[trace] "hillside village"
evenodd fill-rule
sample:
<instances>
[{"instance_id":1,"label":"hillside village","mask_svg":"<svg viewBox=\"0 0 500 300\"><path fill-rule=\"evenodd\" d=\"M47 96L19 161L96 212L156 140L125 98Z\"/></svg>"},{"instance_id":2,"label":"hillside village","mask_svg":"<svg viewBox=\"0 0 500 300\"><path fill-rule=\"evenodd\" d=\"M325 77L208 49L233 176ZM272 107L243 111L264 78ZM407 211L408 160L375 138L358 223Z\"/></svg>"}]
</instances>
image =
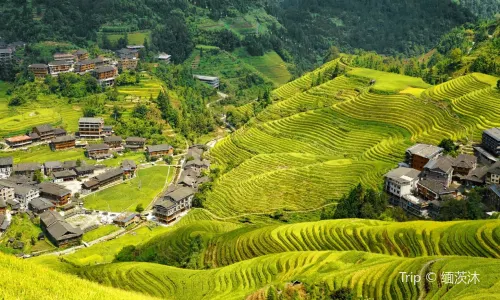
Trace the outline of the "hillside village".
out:
<instances>
[{"instance_id":1,"label":"hillside village","mask_svg":"<svg viewBox=\"0 0 500 300\"><path fill-rule=\"evenodd\" d=\"M13 156L0 157L0 233L8 230L13 218L26 214L32 219L39 218L43 235L36 237L40 240L46 237L57 247L69 247L79 245L82 241L83 234L96 229L103 225L113 223L121 227L131 228L146 220L163 224L170 224L186 213L191 208L194 195L201 185L211 180L208 176L210 161L204 158L205 145L195 145L188 148L186 152L177 157L179 164L175 166L177 175L172 183L167 185L161 196L151 199L150 211L144 213L93 211L85 208L85 197L126 182L136 177L138 170L160 163L166 164L173 161L174 148L167 144L147 145L147 139L140 137L122 137L114 135L111 127L105 125L102 118L83 118L79 119L79 131L69 136L66 131L47 124L36 126L29 135L8 138L4 141L9 146L1 151L8 152L21 150L34 145L45 145L53 151L63 151L77 147L84 147L86 158L95 161L95 164L89 164L83 159L68 161L22 162L14 164ZM122 160L119 167L110 167L100 164L105 160L121 155L125 150L143 154L147 162L139 165L134 160L126 159ZM97 222L82 222L81 217L95 214ZM23 245L16 244L12 240L12 246L22 250Z\"/></svg>"},{"instance_id":2,"label":"hillside village","mask_svg":"<svg viewBox=\"0 0 500 300\"><path fill-rule=\"evenodd\" d=\"M397 169L393 169L385 175L384 189L390 196L390 203L402 207L407 213L418 218L435 219L439 216L440 208L444 200L456 199L461 200L467 197L466 192L472 188L485 186L487 190L485 210L489 211L490 215L500 210L500 162L497 158L500 154L500 128L491 128L483 132L482 143L474 148L475 154L459 154L455 157L443 154L445 149L437 146L424 144L417 144L407 149L405 153L405 162L401 163Z\"/></svg>"}]
</instances>

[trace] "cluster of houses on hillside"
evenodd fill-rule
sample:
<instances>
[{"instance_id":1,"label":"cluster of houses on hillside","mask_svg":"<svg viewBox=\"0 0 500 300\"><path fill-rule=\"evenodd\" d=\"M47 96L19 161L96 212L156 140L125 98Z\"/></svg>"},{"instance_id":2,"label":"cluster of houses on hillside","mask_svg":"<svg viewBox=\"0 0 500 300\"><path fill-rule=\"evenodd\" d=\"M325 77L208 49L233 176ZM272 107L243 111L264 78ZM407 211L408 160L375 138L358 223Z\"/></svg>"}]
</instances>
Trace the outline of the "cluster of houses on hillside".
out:
<instances>
[{"instance_id":1,"label":"cluster of houses on hillside","mask_svg":"<svg viewBox=\"0 0 500 300\"><path fill-rule=\"evenodd\" d=\"M11 214L15 214L19 212L26 212L32 215L41 215L42 227L51 241L56 245L60 245L80 241L82 233L79 228L75 228L65 222L64 218L74 215L75 209L80 203L76 194L87 194L107 186L135 176L137 167L135 162L131 160L124 160L119 168L108 169L104 166L88 165L84 162L76 161L48 161L44 163L25 163L13 164L13 157L2 157L0 161L0 196L0 215L4 215L8 207ZM45 176L46 181L39 183L33 180L33 175L38 171ZM7 229L10 223L6 218L1 218L5 224L0 224L1 231ZM56 219L56 223L44 223L43 219L48 215ZM76 191L69 188L64 184L74 182L73 186L81 186ZM65 212L63 218L55 209ZM61 229L66 227L67 231Z\"/></svg>"},{"instance_id":2,"label":"cluster of houses on hillside","mask_svg":"<svg viewBox=\"0 0 500 300\"><path fill-rule=\"evenodd\" d=\"M55 53L52 61L47 64L39 63L29 65L29 70L34 74L36 78L44 78L48 75L57 76L62 73L66 73L73 72L82 75L90 72L98 81L103 86L110 86L114 85L115 79L118 74L119 68L123 71L136 69L139 61L139 51L145 46L139 45L129 45L125 48L115 51L116 58L112 58L100 56L96 58L89 58L88 52L82 49L66 53ZM158 60L168 64L171 60L171 56L165 53L161 53L157 56Z\"/></svg>"},{"instance_id":3,"label":"cluster of houses on hillside","mask_svg":"<svg viewBox=\"0 0 500 300\"><path fill-rule=\"evenodd\" d=\"M16 60L15 54L19 49L23 49L26 45L26 43L21 41L14 42L10 43L6 43L2 41L0 41L0 66L13 64L17 62L17 58Z\"/></svg>"},{"instance_id":4,"label":"cluster of houses on hillside","mask_svg":"<svg viewBox=\"0 0 500 300\"><path fill-rule=\"evenodd\" d=\"M386 174L384 188L389 193L391 202L401 207L414 216L426 218L437 218L443 200L451 199L465 199L464 191L473 187L487 185L489 197L484 201L491 210L500 211L500 161L496 158L500 153L500 127L483 131L482 145L475 147L475 155L465 154L459 154L456 158L443 154L444 149L433 145L417 144L407 149L405 155L405 162L400 164L398 168L392 170Z\"/></svg>"},{"instance_id":5,"label":"cluster of houses on hillside","mask_svg":"<svg viewBox=\"0 0 500 300\"><path fill-rule=\"evenodd\" d=\"M91 159L105 159L113 157L113 153L126 151L145 151L147 158L153 160L167 156L172 156L174 152L174 148L170 145L166 144L154 145L146 145L146 139L141 137L128 137L125 139L119 136L113 135L113 131L112 126L105 126L103 118L94 118L84 117L79 119L79 131L74 135L68 135L64 129L51 127L50 123L34 127L31 133L7 138L5 140L6 144L11 148L17 148L26 147L32 144L48 143L50 148L55 151L69 149L77 147L85 148L86 156ZM90 143L83 141L88 139L93 140L102 140L101 143Z\"/></svg>"},{"instance_id":6,"label":"cluster of houses on hillside","mask_svg":"<svg viewBox=\"0 0 500 300\"><path fill-rule=\"evenodd\" d=\"M193 198L199 187L202 184L210 181L209 177L204 172L208 170L210 166L210 161L203 158L204 147L200 145L196 145L188 148L187 160L180 175L180 178L176 185L170 186L166 192L161 198L157 200L153 208L154 209L153 213L157 220L164 223L170 223L176 220L179 216L179 214L191 208L192 204Z\"/></svg>"}]
</instances>

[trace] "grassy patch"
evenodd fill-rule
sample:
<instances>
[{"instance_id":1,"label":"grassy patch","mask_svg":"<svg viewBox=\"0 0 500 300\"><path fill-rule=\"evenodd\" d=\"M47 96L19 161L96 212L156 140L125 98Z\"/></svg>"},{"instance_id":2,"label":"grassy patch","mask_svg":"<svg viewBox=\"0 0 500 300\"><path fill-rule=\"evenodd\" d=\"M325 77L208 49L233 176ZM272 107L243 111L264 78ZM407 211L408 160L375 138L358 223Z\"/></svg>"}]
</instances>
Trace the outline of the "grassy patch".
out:
<instances>
[{"instance_id":1,"label":"grassy patch","mask_svg":"<svg viewBox=\"0 0 500 300\"><path fill-rule=\"evenodd\" d=\"M129 32L128 35L128 44L131 45L143 45L144 41L145 37L146 38L150 41L151 41L151 32L149 31L137 31L135 32ZM108 38L112 44L116 44L121 37L124 37L124 34L118 33L105 33L101 32L100 34L99 32L99 38L102 42L102 35L106 34Z\"/></svg>"},{"instance_id":2,"label":"grassy patch","mask_svg":"<svg viewBox=\"0 0 500 300\"><path fill-rule=\"evenodd\" d=\"M107 210L116 212L127 211L134 211L137 205L142 204L145 208L149 205L156 195L161 192L165 184L167 177L170 182L174 175L174 170L169 167L159 167L157 166L139 170L137 176L131 180L104 190L83 198L86 208L98 210Z\"/></svg>"},{"instance_id":3,"label":"grassy patch","mask_svg":"<svg viewBox=\"0 0 500 300\"><path fill-rule=\"evenodd\" d=\"M108 235L114 232L119 230L119 227L118 227L114 225L103 225L105 226L100 226L100 227L84 234L83 237L83 241L88 242L90 242L100 238Z\"/></svg>"},{"instance_id":4,"label":"grassy patch","mask_svg":"<svg viewBox=\"0 0 500 300\"><path fill-rule=\"evenodd\" d=\"M281 58L275 51L266 52L263 56L250 56L245 49L241 48L235 51L235 55L236 55L246 63L254 67L261 73L268 78L277 86L279 86L288 82L292 76L288 70L285 62Z\"/></svg>"},{"instance_id":5,"label":"grassy patch","mask_svg":"<svg viewBox=\"0 0 500 300\"><path fill-rule=\"evenodd\" d=\"M346 73L351 76L356 76L366 78L368 81L372 79L376 80L376 82L373 86L374 89L379 91L386 92L395 93L405 89L409 87L420 88L427 88L431 86L426 83L420 78L413 77L409 76L386 72L363 68L356 68Z\"/></svg>"},{"instance_id":6,"label":"grassy patch","mask_svg":"<svg viewBox=\"0 0 500 300\"><path fill-rule=\"evenodd\" d=\"M38 236L42 231L40 227L34 224L29 218L27 214L20 214L12 217L11 225L7 230L2 237L0 241L0 251L8 253L29 253L39 251L54 249L54 247L47 240L38 241ZM24 243L24 249L13 249L12 244L8 244L8 240L13 237L15 240L14 244L16 244L18 241ZM31 242L33 236L35 242L33 246ZM21 234L20 238L17 237Z\"/></svg>"}]
</instances>

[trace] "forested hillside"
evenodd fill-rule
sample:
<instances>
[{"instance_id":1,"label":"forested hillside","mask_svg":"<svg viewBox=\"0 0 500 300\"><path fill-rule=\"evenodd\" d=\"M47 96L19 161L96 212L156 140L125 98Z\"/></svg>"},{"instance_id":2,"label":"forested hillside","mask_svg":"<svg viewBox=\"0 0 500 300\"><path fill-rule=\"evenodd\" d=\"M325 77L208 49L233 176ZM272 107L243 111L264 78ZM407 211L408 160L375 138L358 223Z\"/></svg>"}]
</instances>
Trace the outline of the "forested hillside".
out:
<instances>
[{"instance_id":1,"label":"forested hillside","mask_svg":"<svg viewBox=\"0 0 500 300\"><path fill-rule=\"evenodd\" d=\"M455 2L466 8L470 9L473 13L482 18L491 18L500 13L500 1L496 0L455 0Z\"/></svg>"},{"instance_id":2,"label":"forested hillside","mask_svg":"<svg viewBox=\"0 0 500 300\"><path fill-rule=\"evenodd\" d=\"M345 51L361 48L388 54L402 53L408 55L420 54L432 47L443 33L458 25L475 20L474 16L467 10L447 0L368 1L260 1L249 3L245 1L190 1L186 0L164 1L143 0L139 1L112 0L96 1L51 1L47 0L25 1L1 0L0 18L4 21L0 35L8 40L38 41L47 40L71 41L81 46L98 41L99 32L130 32L140 30L152 31L152 48L173 54L174 60L179 62L187 58L196 43L208 43L230 51L240 44L246 46L251 54L260 55L263 51L273 49L286 60L291 60L290 53L301 70L316 64L331 45L335 44Z\"/></svg>"}]
</instances>

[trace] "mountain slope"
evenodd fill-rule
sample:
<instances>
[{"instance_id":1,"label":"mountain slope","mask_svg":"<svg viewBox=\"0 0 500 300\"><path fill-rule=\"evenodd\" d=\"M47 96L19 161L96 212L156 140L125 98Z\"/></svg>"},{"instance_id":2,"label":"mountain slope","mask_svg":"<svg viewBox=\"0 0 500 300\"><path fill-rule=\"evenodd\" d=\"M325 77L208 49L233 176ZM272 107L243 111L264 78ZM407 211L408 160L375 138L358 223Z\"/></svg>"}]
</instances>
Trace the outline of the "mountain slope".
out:
<instances>
[{"instance_id":1,"label":"mountain slope","mask_svg":"<svg viewBox=\"0 0 500 300\"><path fill-rule=\"evenodd\" d=\"M360 68L339 67L346 69L344 75L329 79L337 62L332 61L321 68L283 86L272 93L279 100L270 105L246 125L221 141L209 152L216 163L227 170L216 182L212 191L207 196L205 207L220 216L227 217L250 213L269 213L279 209L294 210L306 210L320 207L331 200L335 200L359 182L374 188L381 183L383 174L403 159L405 149L416 142L439 143L443 138L480 140L481 130L500 125L497 115L500 111L500 92L494 87L497 77L476 73L466 75L437 86L431 87L418 78ZM323 83L318 83L318 78L323 78Z\"/></svg>"},{"instance_id":2,"label":"mountain slope","mask_svg":"<svg viewBox=\"0 0 500 300\"><path fill-rule=\"evenodd\" d=\"M500 259L456 257L440 257L404 258L353 251L345 252L311 251L302 251L263 256L230 265L222 268L210 270L186 270L147 263L120 263L90 267L81 271L80 275L85 278L128 290L133 290L168 299L241 299L257 290L273 284L279 286L297 280L309 286L323 282L327 283L332 290L342 287L350 287L357 296L380 299L425 299L435 297L442 299L491 299L500 297L498 281L500 274ZM416 274L428 272L456 272L458 271L480 274L479 281L474 284L444 284L439 280L425 285L402 281L400 271Z\"/></svg>"},{"instance_id":3,"label":"mountain slope","mask_svg":"<svg viewBox=\"0 0 500 300\"><path fill-rule=\"evenodd\" d=\"M73 275L60 273L30 262L0 253L0 298L5 299L83 299L153 299L148 296L107 287L94 283L83 280Z\"/></svg>"}]
</instances>

